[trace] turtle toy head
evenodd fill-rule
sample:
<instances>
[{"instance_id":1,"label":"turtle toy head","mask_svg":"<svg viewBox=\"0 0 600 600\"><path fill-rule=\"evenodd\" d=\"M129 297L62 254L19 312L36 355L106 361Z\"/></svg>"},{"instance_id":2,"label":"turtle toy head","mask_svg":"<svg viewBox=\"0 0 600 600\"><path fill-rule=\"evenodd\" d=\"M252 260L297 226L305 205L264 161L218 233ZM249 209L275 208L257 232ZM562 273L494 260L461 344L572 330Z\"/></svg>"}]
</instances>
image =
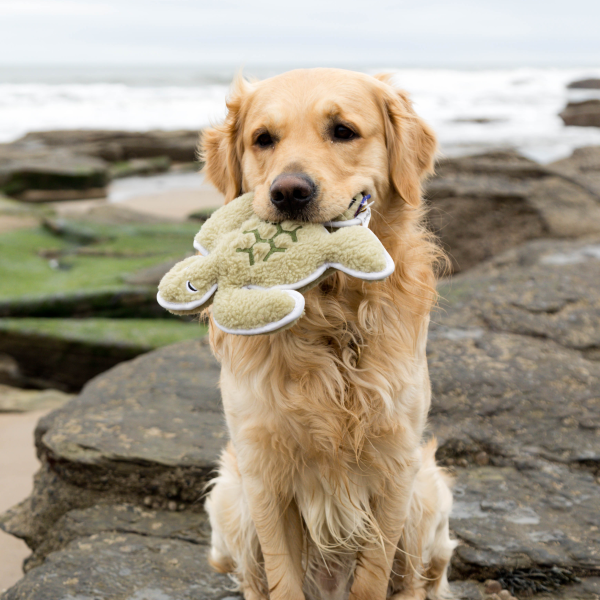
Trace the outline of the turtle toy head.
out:
<instances>
[{"instance_id":1,"label":"turtle toy head","mask_svg":"<svg viewBox=\"0 0 600 600\"><path fill-rule=\"evenodd\" d=\"M179 263L165 275L159 285L158 302L166 309L176 314L193 314L203 310L212 303L212 313L215 324L226 333L249 335L270 333L290 327L302 316L304 309L303 292L313 287L335 270L369 281L383 280L394 271L394 263L380 241L368 228L370 210L362 194L352 200L348 209L336 219L323 224L294 221L269 222L257 217L252 208L253 193L239 197L213 213L195 237L194 246L200 253Z\"/></svg>"}]
</instances>

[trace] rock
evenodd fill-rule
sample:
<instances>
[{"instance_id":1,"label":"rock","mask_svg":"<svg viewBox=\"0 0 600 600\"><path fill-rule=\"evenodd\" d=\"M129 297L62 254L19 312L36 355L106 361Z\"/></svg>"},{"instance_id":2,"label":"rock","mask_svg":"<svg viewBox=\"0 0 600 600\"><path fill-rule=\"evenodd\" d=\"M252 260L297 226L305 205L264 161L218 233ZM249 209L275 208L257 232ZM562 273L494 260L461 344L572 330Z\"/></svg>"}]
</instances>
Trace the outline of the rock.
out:
<instances>
[{"instance_id":1,"label":"rock","mask_svg":"<svg viewBox=\"0 0 600 600\"><path fill-rule=\"evenodd\" d=\"M27 390L0 384L0 413L7 412L21 412L54 409L60 407L73 397L58 390L49 389L40 391L38 390Z\"/></svg>"},{"instance_id":2,"label":"rock","mask_svg":"<svg viewBox=\"0 0 600 600\"><path fill-rule=\"evenodd\" d=\"M568 84L566 88L573 89L600 89L600 79L594 78L585 79L574 81Z\"/></svg>"},{"instance_id":3,"label":"rock","mask_svg":"<svg viewBox=\"0 0 600 600\"><path fill-rule=\"evenodd\" d=\"M563 177L573 180L581 186L594 194L600 199L600 146L589 146L575 149L570 157L560 160L548 165L549 170L558 173Z\"/></svg>"},{"instance_id":4,"label":"rock","mask_svg":"<svg viewBox=\"0 0 600 600\"><path fill-rule=\"evenodd\" d=\"M569 102L564 110L559 115L563 121L567 126L591 126L600 127L600 99L592 99L579 102Z\"/></svg>"},{"instance_id":5,"label":"rock","mask_svg":"<svg viewBox=\"0 0 600 600\"><path fill-rule=\"evenodd\" d=\"M484 590L486 594L489 594L498 593L502 591L502 585L496 580L486 580L484 584Z\"/></svg>"},{"instance_id":6,"label":"rock","mask_svg":"<svg viewBox=\"0 0 600 600\"><path fill-rule=\"evenodd\" d=\"M68 391L78 391L90 379L120 363L165 345L183 340L201 338L206 332L206 327L171 319L148 320L138 319L41 319L21 318L17 319L0 319L0 352L10 356L16 364L21 384L39 387L56 387Z\"/></svg>"},{"instance_id":7,"label":"rock","mask_svg":"<svg viewBox=\"0 0 600 600\"><path fill-rule=\"evenodd\" d=\"M493 152L480 155L443 160L438 163L436 175L426 186L430 207L430 227L441 239L450 256L453 272L459 272L528 240L542 237L569 238L600 233L600 199L571 178L566 179L555 170L551 171L513 152Z\"/></svg>"},{"instance_id":8,"label":"rock","mask_svg":"<svg viewBox=\"0 0 600 600\"><path fill-rule=\"evenodd\" d=\"M28 202L43 202L59 200L104 197L108 180L107 164L101 159L74 153L64 149L46 150L27 150L12 144L0 145L0 190L7 194Z\"/></svg>"},{"instance_id":9,"label":"rock","mask_svg":"<svg viewBox=\"0 0 600 600\"><path fill-rule=\"evenodd\" d=\"M0 385L6 385L13 386L21 384L23 382L17 361L12 357L6 354L0 354Z\"/></svg>"},{"instance_id":10,"label":"rock","mask_svg":"<svg viewBox=\"0 0 600 600\"><path fill-rule=\"evenodd\" d=\"M13 231L19 229L36 227L44 216L48 216L49 211L40 210L38 206L23 203L7 197L0 194L0 234L4 232Z\"/></svg>"},{"instance_id":11,"label":"rock","mask_svg":"<svg viewBox=\"0 0 600 600\"><path fill-rule=\"evenodd\" d=\"M566 349L552 342L519 335L496 333L470 329L438 328L433 334L428 356L433 389L433 397L430 421L439 443L438 457L444 464L450 457L458 465L463 458L470 464L476 463L475 457L484 450L491 465L535 465L540 458L575 467L586 466L594 473L600 466L600 449L597 432L600 427L600 403L597 398L600 387L600 362L584 360L578 352Z\"/></svg>"},{"instance_id":12,"label":"rock","mask_svg":"<svg viewBox=\"0 0 600 600\"><path fill-rule=\"evenodd\" d=\"M600 429L600 360L600 245L592 241L543 241L539 240L510 251L440 286L440 293L446 299L431 328L429 352L430 369L434 395L431 417L433 429L440 440L439 456L442 460L463 458L476 463L481 452L487 453L491 464L533 464L540 458L596 470L600 467L600 447L597 434Z\"/></svg>"},{"instance_id":13,"label":"rock","mask_svg":"<svg viewBox=\"0 0 600 600\"><path fill-rule=\"evenodd\" d=\"M567 348L576 349L589 358L600 359L600 243L600 236L578 241L557 241L539 240L509 251L441 285L439 289L444 301L440 323L448 327L471 328L477 327L553 340Z\"/></svg>"},{"instance_id":14,"label":"rock","mask_svg":"<svg viewBox=\"0 0 600 600\"><path fill-rule=\"evenodd\" d=\"M455 500L451 520L451 529L461 542L455 552L452 562L453 576L461 579L473 575L498 579L503 573L520 570L525 578L528 570L543 570L550 582L557 577L546 566L558 568L571 577L592 572L600 573L600 516L597 511L598 487L592 474L584 471L573 471L541 460L534 468L525 469L483 467L460 471L454 490ZM501 589L508 586L500 579Z\"/></svg>"},{"instance_id":15,"label":"rock","mask_svg":"<svg viewBox=\"0 0 600 600\"><path fill-rule=\"evenodd\" d=\"M26 572L40 565L51 552L61 550L73 541L79 538L110 532L134 534L164 538L176 539L197 544L206 545L210 539L210 531L206 514L202 513L157 511L126 504L117 505L101 505L81 510L72 510L59 519L46 535L43 542L26 562L25 568Z\"/></svg>"},{"instance_id":16,"label":"rock","mask_svg":"<svg viewBox=\"0 0 600 600\"><path fill-rule=\"evenodd\" d=\"M600 462L600 360L596 360L600 267L600 237L581 240L535 240L510 250L439 286L446 303L432 321L428 355L433 392L430 428L439 441L438 459L456 470L455 504L451 519L452 534L461 541L452 562L453 589L458 598L482 600L483 581L490 578L499 582L498 599L505 589L516 597L592 599L597 592L600 573L600 516L598 509ZM226 439L217 387L219 369L204 342L187 342L158 350L119 366L91 382L78 397L40 421L36 433L36 444L42 464L32 496L0 518L1 528L26 540L34 552L26 578L8 592L8 598L50 597L65 563L76 572L93 567L84 556L89 544L99 557L98 564L116 579L95 541L108 536L140 536L148 544L186 544L200 550L206 538L200 497ZM144 587L163 591L163 555L159 552L145 564ZM87 581L100 582L93 573L88 580L79 576L72 597L90 595ZM119 598L112 589L97 583L97 599ZM196 577L213 577L204 563L196 566ZM135 574L121 585L138 582L137 567L124 562ZM508 162L511 169L530 168L517 160ZM197 591L198 596L213 588L207 583ZM131 554L147 557L146 546ZM128 560L113 556L111 566ZM128 599L137 593L127 587Z\"/></svg>"},{"instance_id":17,"label":"rock","mask_svg":"<svg viewBox=\"0 0 600 600\"><path fill-rule=\"evenodd\" d=\"M158 217L149 213L140 212L117 204L111 204L107 203L94 206L88 210L77 220L95 224L108 225L116 225L118 226L136 224L155 224L174 223L178 221L174 220L170 220L162 217Z\"/></svg>"},{"instance_id":18,"label":"rock","mask_svg":"<svg viewBox=\"0 0 600 600\"><path fill-rule=\"evenodd\" d=\"M101 237L94 231L84 225L59 217L48 217L43 220L42 226L56 236L61 237L70 242L85 245L103 241Z\"/></svg>"},{"instance_id":19,"label":"rock","mask_svg":"<svg viewBox=\"0 0 600 600\"><path fill-rule=\"evenodd\" d=\"M505 118L493 117L465 117L461 118L456 118L451 121L457 123L487 124L494 123L505 122L506 120Z\"/></svg>"},{"instance_id":20,"label":"rock","mask_svg":"<svg viewBox=\"0 0 600 600\"><path fill-rule=\"evenodd\" d=\"M26 148L67 148L76 153L97 157L110 162L128 161L134 159L143 159L159 157L168 157L171 161L184 162L195 162L199 136L198 131L155 131L143 132L92 130L56 130L54 131L32 132L17 140L16 145Z\"/></svg>"},{"instance_id":21,"label":"rock","mask_svg":"<svg viewBox=\"0 0 600 600\"><path fill-rule=\"evenodd\" d=\"M36 431L36 446L44 467L37 476L33 496L0 520L0 526L23 539L34 549L43 541L45 533L63 514L75 508L85 508L101 503L130 502L141 506L149 496L152 503L166 509L170 500L201 511L204 486L226 441L219 392L217 386L220 370L205 341L191 341L163 348L118 366L89 383L79 397L41 420Z\"/></svg>"},{"instance_id":22,"label":"rock","mask_svg":"<svg viewBox=\"0 0 600 600\"><path fill-rule=\"evenodd\" d=\"M481 590L481 584L476 581L469 580L465 581L454 581L450 583L451 592L453 600L483 600L483 596Z\"/></svg>"},{"instance_id":23,"label":"rock","mask_svg":"<svg viewBox=\"0 0 600 600\"><path fill-rule=\"evenodd\" d=\"M28 575L4 594L1 600L63 600L67 598L119 600L216 600L233 595L231 591L232 583L226 576L216 574L208 567L205 548L185 541L166 539L154 536L111 532L79 538L60 551L50 554L44 564L30 571Z\"/></svg>"},{"instance_id":24,"label":"rock","mask_svg":"<svg viewBox=\"0 0 600 600\"><path fill-rule=\"evenodd\" d=\"M110 174L113 179L125 177L156 174L165 172L169 170L171 166L171 159L167 156L159 156L152 158L138 158L113 164L110 169Z\"/></svg>"},{"instance_id":25,"label":"rock","mask_svg":"<svg viewBox=\"0 0 600 600\"><path fill-rule=\"evenodd\" d=\"M116 287L110 289L83 291L67 293L59 293L39 295L35 297L20 297L12 299L0 299L0 318L11 317L49 317L56 318L63 317L84 318L88 317L123 318L165 318L164 309L157 307L155 290L126 286Z\"/></svg>"}]
</instances>

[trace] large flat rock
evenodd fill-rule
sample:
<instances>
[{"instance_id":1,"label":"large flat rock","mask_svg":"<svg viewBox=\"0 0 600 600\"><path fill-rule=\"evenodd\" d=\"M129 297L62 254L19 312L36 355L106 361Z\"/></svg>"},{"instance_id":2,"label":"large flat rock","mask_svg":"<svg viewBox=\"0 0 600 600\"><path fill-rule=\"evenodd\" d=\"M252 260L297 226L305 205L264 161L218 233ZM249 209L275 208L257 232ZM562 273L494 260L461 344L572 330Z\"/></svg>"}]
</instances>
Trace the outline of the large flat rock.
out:
<instances>
[{"instance_id":1,"label":"large flat rock","mask_svg":"<svg viewBox=\"0 0 600 600\"><path fill-rule=\"evenodd\" d=\"M439 438L439 461L457 470L456 503L450 526L462 542L453 559L452 578L481 581L493 576L518 593L536 592L544 598L595 598L600 574L600 518L598 513L600 452L600 360L596 360L600 266L597 238L575 241L537 240L509 251L440 286L446 302L433 319L428 354L433 391L430 431ZM201 560L195 552L206 542L201 500L204 485L226 440L217 384L219 369L205 342L186 342L161 349L119 366L91 382L78 397L40 422L35 437L42 465L31 497L0 518L2 528L26 540L34 552L26 578L6 598L29 598L24 593L55 594L52 571L90 569L87 544L104 560L118 563L115 545L102 541L118 535L144 539L132 552L143 563L156 551L156 576L139 579L141 588L126 588L132 599L139 589L163 589L162 549L183 564L183 548L195 547L189 560ZM122 598L94 574L89 580L97 583L97 599ZM456 588L460 598L481 598L479 585L465 582ZM74 576L79 582L72 588L74 597L90 595L87 580ZM205 563L193 563L204 578L212 578ZM196 594L213 593L210 580ZM183 592L170 592L173 598L186 597ZM137 561L126 567L137 574Z\"/></svg>"},{"instance_id":2,"label":"large flat rock","mask_svg":"<svg viewBox=\"0 0 600 600\"><path fill-rule=\"evenodd\" d=\"M163 265L166 261L179 260L192 252L191 242L199 226L193 223L157 222L153 219L141 220L134 211L102 209L82 218L45 218L45 228L35 227L0 233L0 317L83 317L98 316L124 318L164 317L168 314L156 303L156 286L143 281L139 285L129 278L139 271Z\"/></svg>"},{"instance_id":3,"label":"large flat rock","mask_svg":"<svg viewBox=\"0 0 600 600\"><path fill-rule=\"evenodd\" d=\"M2 600L25 599L64 600L68 598L85 598L119 600L159 600L172 599L215 600L240 597L232 591L232 582L226 577L212 572L206 561L210 533L205 513L178 512L175 505L170 511L154 510L146 506L141 507L124 504L95 506L84 510L72 510L59 519L46 535L43 543L26 563L27 577L2 596Z\"/></svg>"},{"instance_id":4,"label":"large flat rock","mask_svg":"<svg viewBox=\"0 0 600 600\"><path fill-rule=\"evenodd\" d=\"M442 441L441 457L473 458L479 450L514 462L541 456L560 463L600 468L600 315L600 245L596 239L581 241L535 241L506 253L439 286L444 301L433 319L430 335L429 357L434 399L431 416L435 431Z\"/></svg>"}]
</instances>

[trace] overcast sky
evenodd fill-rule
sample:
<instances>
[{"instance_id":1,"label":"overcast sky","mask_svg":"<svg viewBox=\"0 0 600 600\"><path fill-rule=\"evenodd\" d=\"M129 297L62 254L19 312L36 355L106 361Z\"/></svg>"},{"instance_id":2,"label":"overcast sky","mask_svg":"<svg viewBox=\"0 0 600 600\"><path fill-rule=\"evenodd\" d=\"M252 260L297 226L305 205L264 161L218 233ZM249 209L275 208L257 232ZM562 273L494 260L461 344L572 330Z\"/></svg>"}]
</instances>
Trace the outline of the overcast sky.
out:
<instances>
[{"instance_id":1,"label":"overcast sky","mask_svg":"<svg viewBox=\"0 0 600 600\"><path fill-rule=\"evenodd\" d=\"M166 64L247 65L260 64L412 66L600 66L600 0L497 0L305 0L301 2L256 0L0 0L0 64Z\"/></svg>"}]
</instances>

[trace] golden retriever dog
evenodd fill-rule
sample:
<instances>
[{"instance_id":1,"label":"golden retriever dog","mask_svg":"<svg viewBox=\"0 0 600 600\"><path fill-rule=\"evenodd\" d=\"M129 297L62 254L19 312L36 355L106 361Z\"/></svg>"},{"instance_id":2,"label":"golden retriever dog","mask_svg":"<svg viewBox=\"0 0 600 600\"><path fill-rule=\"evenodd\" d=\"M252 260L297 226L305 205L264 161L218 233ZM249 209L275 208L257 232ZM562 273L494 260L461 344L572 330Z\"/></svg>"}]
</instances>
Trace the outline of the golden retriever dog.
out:
<instances>
[{"instance_id":1,"label":"golden retriever dog","mask_svg":"<svg viewBox=\"0 0 600 600\"><path fill-rule=\"evenodd\" d=\"M386 75L377 77L336 69L297 70L260 82L234 81L224 124L204 131L202 146L206 176L230 201L244 192L255 191L254 210L262 218L274 222L289 219L324 222L343 212L360 191L374 199L371 227L395 261L396 271L385 282L367 283L337 272L306 294L305 316L292 328L267 336L228 335L211 325L210 337L213 351L222 364L220 385L230 439L206 503L212 529L211 563L217 571L232 574L247 600L365 600L442 598L448 596L447 567L455 544L449 538L448 522L452 499L447 476L435 465L435 442L424 443L423 438L431 396L426 357L426 341L430 310L436 298L434 268L440 253L424 226L421 181L431 171L437 142L429 127L416 115L406 94L392 87Z\"/></svg>"}]
</instances>

